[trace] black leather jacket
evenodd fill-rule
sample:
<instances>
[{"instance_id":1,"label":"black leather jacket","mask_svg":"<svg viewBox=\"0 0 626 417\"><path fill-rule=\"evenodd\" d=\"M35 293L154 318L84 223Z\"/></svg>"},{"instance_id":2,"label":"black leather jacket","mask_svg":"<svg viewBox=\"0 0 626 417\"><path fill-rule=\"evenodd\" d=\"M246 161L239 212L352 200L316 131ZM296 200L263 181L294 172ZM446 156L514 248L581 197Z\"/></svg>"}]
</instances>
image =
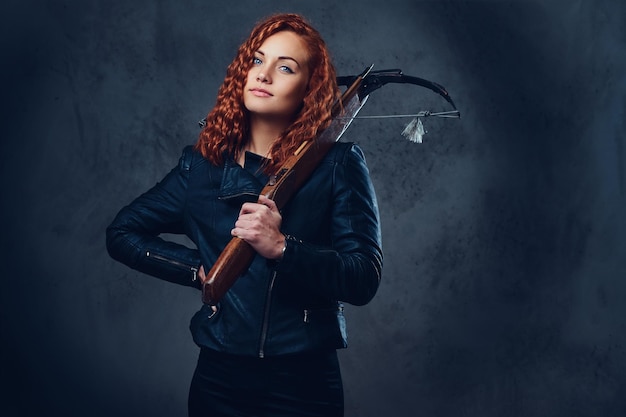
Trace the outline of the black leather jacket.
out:
<instances>
[{"instance_id":1,"label":"black leather jacket","mask_svg":"<svg viewBox=\"0 0 626 417\"><path fill-rule=\"evenodd\" d=\"M195 314L190 325L194 340L199 346L238 355L272 356L322 349L335 349L347 346L342 301L360 306L370 301L376 292L381 278L382 254L377 202L362 152L355 144L338 142L331 150L311 177L282 210L282 232L289 236L282 261L270 261L257 255L247 273L240 277L222 299L215 315L206 304ZM190 147L186 147L178 165L160 182L121 210L107 229L107 249L113 258L135 269L172 282L200 288L197 272L201 264L208 271L230 239L242 202L255 200L268 179L255 168L252 155L246 155L246 170L228 158L223 166L215 166ZM198 248L191 248L160 238L161 233L186 234Z\"/></svg>"}]
</instances>

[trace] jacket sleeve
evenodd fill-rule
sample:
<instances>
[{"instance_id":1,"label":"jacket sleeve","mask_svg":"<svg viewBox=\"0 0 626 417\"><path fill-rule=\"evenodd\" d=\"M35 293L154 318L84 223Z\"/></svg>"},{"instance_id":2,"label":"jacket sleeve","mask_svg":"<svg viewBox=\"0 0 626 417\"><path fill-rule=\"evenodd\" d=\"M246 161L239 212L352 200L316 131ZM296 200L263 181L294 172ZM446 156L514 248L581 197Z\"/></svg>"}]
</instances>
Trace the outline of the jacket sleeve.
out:
<instances>
[{"instance_id":1,"label":"jacket sleeve","mask_svg":"<svg viewBox=\"0 0 626 417\"><path fill-rule=\"evenodd\" d=\"M378 205L363 153L357 145L352 145L345 153L335 168L333 176L333 203L331 225L332 248L315 247L299 240L297 236L288 236L286 247L282 260L277 265L278 273L298 281L308 289L330 299L357 305L364 305L372 299L378 288L381 277L383 259Z\"/></svg>"},{"instance_id":2,"label":"jacket sleeve","mask_svg":"<svg viewBox=\"0 0 626 417\"><path fill-rule=\"evenodd\" d=\"M197 273L201 261L198 251L177 243L164 240L158 236L162 233L183 233L183 218L189 174L191 167L192 150L189 146L184 151L177 166L161 181L121 210L106 230L106 246L111 257L138 271L178 284L201 288Z\"/></svg>"}]
</instances>

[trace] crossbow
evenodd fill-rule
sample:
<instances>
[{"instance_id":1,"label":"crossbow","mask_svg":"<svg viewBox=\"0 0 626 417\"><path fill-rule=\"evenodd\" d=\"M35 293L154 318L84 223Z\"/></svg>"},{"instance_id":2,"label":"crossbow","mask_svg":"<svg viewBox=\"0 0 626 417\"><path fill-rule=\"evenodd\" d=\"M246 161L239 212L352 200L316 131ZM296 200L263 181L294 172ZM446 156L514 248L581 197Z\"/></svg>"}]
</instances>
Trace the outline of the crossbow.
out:
<instances>
[{"instance_id":1,"label":"crossbow","mask_svg":"<svg viewBox=\"0 0 626 417\"><path fill-rule=\"evenodd\" d=\"M460 114L446 89L437 83L416 77L404 75L400 69L372 71L372 65L359 75L337 77L338 85L347 87L333 107L331 112L333 119L329 127L316 138L304 141L291 157L284 162L275 174L271 176L261 193L274 201L280 210L309 177L335 142L341 138L367 100L370 93L389 83L412 84L427 88L439 94L452 106L453 110L440 112L421 111L411 115L364 116L360 118L395 117L415 117L402 134L414 142L420 142L425 132L419 118L432 116L450 118L459 118ZM202 301L215 309L221 299L238 278L248 269L257 252L242 238L233 237L221 254L207 275L207 279L203 285ZM203 128L206 124L206 118L198 122Z\"/></svg>"}]
</instances>

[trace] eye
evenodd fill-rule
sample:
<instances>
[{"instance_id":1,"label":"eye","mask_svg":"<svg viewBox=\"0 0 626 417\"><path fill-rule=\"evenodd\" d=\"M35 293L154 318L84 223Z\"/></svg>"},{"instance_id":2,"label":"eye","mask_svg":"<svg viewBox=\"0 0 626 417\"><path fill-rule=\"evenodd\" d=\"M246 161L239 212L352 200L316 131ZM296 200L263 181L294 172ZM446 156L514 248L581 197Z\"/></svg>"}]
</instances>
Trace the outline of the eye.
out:
<instances>
[{"instance_id":1,"label":"eye","mask_svg":"<svg viewBox=\"0 0 626 417\"><path fill-rule=\"evenodd\" d=\"M280 71L286 73L291 74L295 73L294 72L290 67L285 65L281 65L279 68Z\"/></svg>"},{"instance_id":2,"label":"eye","mask_svg":"<svg viewBox=\"0 0 626 417\"><path fill-rule=\"evenodd\" d=\"M258 65L262 64L262 60L258 57L253 57L253 65Z\"/></svg>"}]
</instances>

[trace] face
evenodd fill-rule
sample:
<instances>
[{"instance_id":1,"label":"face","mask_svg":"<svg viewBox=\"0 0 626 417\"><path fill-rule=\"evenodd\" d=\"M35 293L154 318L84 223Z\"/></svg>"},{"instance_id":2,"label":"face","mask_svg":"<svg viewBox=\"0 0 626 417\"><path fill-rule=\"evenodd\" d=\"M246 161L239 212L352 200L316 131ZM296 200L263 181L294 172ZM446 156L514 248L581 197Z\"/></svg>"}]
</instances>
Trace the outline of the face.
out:
<instances>
[{"instance_id":1,"label":"face","mask_svg":"<svg viewBox=\"0 0 626 417\"><path fill-rule=\"evenodd\" d=\"M300 107L305 96L309 79L308 56L306 46L300 36L290 31L282 31L268 37L254 54L253 64L248 73L243 96L245 106L253 115L283 121L291 120Z\"/></svg>"}]
</instances>

